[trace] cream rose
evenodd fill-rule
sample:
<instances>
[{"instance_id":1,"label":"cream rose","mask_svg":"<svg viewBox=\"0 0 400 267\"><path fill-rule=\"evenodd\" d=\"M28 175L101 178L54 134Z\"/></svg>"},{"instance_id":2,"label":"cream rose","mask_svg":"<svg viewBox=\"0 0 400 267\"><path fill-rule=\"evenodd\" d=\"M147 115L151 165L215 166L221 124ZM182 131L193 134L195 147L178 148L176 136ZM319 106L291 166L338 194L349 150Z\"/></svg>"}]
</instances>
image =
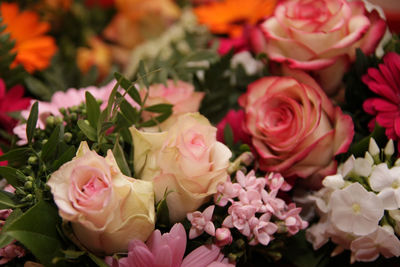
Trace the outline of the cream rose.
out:
<instances>
[{"instance_id":1,"label":"cream rose","mask_svg":"<svg viewBox=\"0 0 400 267\"><path fill-rule=\"evenodd\" d=\"M386 24L376 11L367 12L362 1L330 0L283 0L276 8L273 16L269 18L256 30L252 31L251 37L253 49L257 52L265 52L272 61L288 64L289 67L311 72L328 95L335 94L349 63L354 61L356 48L361 48L366 54L374 52L386 29Z\"/></svg>"},{"instance_id":2,"label":"cream rose","mask_svg":"<svg viewBox=\"0 0 400 267\"><path fill-rule=\"evenodd\" d=\"M211 126L208 120L203 116L197 113L186 113L178 118L175 124L167 131L155 133L143 132L131 127L134 143L134 166L137 177L149 181L153 181L157 201L162 199L166 191L173 191L167 195L167 204L169 208L170 221L176 222L185 218L187 212L191 212L207 201L209 196L215 193L218 184L226 180L231 151L224 145L216 140L216 128Z\"/></svg>"},{"instance_id":3,"label":"cream rose","mask_svg":"<svg viewBox=\"0 0 400 267\"><path fill-rule=\"evenodd\" d=\"M154 229L155 220L153 187L151 182L137 180L126 176L121 173L111 151L109 151L105 159L89 149L87 142L82 142L75 158L61 166L59 170L53 173L47 183L50 187L61 217L65 220L71 222L73 230L76 236L83 245L95 253L104 254L127 251L129 240L138 239L145 241Z\"/></svg>"},{"instance_id":4,"label":"cream rose","mask_svg":"<svg viewBox=\"0 0 400 267\"><path fill-rule=\"evenodd\" d=\"M147 97L145 103L145 107L146 107L158 104L163 104L165 103L173 105L173 114L165 121L158 126L157 125L157 129L167 130L176 120L179 115L190 112L197 112L199 109L202 100L204 96L204 92L195 92L194 85L181 81L167 80L166 85L162 84L154 84L150 86L148 90L145 88L141 88L139 91L142 99L144 99L147 93ZM148 112L144 111L142 114L144 119L147 120L155 116L155 113Z\"/></svg>"},{"instance_id":5,"label":"cream rose","mask_svg":"<svg viewBox=\"0 0 400 267\"><path fill-rule=\"evenodd\" d=\"M244 108L245 114L244 129L251 137L251 143L258 155L258 160L261 170L279 172L285 177L296 177L307 178L311 176L320 179L336 171L335 155L345 152L351 143L354 132L351 116L344 115L339 107L334 107L317 83L309 76L303 72L287 69L289 77L277 77L273 76L262 78L249 85L246 93L239 98L239 104ZM319 180L311 186L317 187L321 186L321 181Z\"/></svg>"}]
</instances>

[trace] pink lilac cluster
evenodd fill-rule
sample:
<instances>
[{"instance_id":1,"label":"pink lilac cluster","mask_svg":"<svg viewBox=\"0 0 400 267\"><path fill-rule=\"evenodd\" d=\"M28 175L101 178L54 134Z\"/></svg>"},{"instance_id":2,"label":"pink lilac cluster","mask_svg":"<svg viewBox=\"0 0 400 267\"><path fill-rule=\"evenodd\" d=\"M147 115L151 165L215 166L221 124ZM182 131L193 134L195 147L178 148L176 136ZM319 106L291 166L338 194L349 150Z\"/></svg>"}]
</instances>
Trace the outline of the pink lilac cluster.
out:
<instances>
[{"instance_id":1,"label":"pink lilac cluster","mask_svg":"<svg viewBox=\"0 0 400 267\"><path fill-rule=\"evenodd\" d=\"M246 176L241 170L236 173L236 181L234 184L229 178L225 183L218 185L217 192L214 196L214 201L216 205L223 207L230 204L228 211L228 215L222 223L222 227L215 230L212 220L213 206L208 207L201 213L198 211L187 215L188 220L191 222L192 226L190 230L189 238L194 238L205 232L216 237L216 243L221 246L230 244L232 241L231 229L235 228L242 234L248 238L250 246L260 244L267 245L274 239L273 235L278 232L281 233L286 232L290 235L296 234L299 230L304 229L308 226L307 222L302 220L299 214L302 208L297 208L294 203L286 204L285 201L277 197L278 191L289 191L291 187L279 173L271 173L265 177L256 177L255 172L251 170ZM268 186L269 191L265 190Z\"/></svg>"},{"instance_id":2,"label":"pink lilac cluster","mask_svg":"<svg viewBox=\"0 0 400 267\"><path fill-rule=\"evenodd\" d=\"M170 232L162 235L159 230L155 230L146 243L139 240L134 240L130 242L128 255L118 260L111 257L106 257L106 262L113 267L140 267L144 266L151 267L186 267L190 266L203 267L232 267L236 265L229 263L228 259L223 256L218 246L214 245L207 246L203 245L194 250L185 257L184 256L187 241L185 229L182 224L178 223L171 228Z\"/></svg>"}]
</instances>

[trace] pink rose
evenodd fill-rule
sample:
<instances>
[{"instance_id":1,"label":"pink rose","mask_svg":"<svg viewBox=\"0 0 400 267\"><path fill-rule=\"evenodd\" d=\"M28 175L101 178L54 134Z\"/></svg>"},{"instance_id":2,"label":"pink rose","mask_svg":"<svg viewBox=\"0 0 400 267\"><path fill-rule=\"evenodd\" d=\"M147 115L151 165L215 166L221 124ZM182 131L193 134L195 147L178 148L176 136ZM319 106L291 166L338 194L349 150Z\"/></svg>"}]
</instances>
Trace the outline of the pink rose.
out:
<instances>
[{"instance_id":1,"label":"pink rose","mask_svg":"<svg viewBox=\"0 0 400 267\"><path fill-rule=\"evenodd\" d=\"M157 202L164 198L165 192L170 192L167 197L167 204L169 208L169 216L172 223L184 219L187 213L195 211L203 204L208 201L211 196L216 193L218 184L226 181L229 162L232 152L223 144L216 141L216 130L205 117L197 113L186 113L178 118L175 124L170 127L168 131L152 133L140 131L135 128L131 128L134 142L134 167L137 177L143 180L153 181Z\"/></svg>"},{"instance_id":2,"label":"pink rose","mask_svg":"<svg viewBox=\"0 0 400 267\"><path fill-rule=\"evenodd\" d=\"M364 3L360 1L332 0L291 0L289 1L281 1L275 10L274 15L261 24L259 29L252 32L252 44L255 52L265 52L272 61L288 64L292 68L310 71L318 80L322 87L329 96L335 94L349 63L354 61L356 48L361 48L364 53L372 53L383 36L386 28L385 22L374 9L370 14L365 10Z\"/></svg>"},{"instance_id":3,"label":"pink rose","mask_svg":"<svg viewBox=\"0 0 400 267\"><path fill-rule=\"evenodd\" d=\"M145 103L145 107L158 104L163 104L165 103L173 105L173 114L165 121L160 125L160 129L166 129L172 124L176 121L177 116L189 112L197 112L199 109L202 100L204 96L204 92L195 92L195 89L193 85L182 81L167 80L167 87L163 84L155 84L151 85L149 89L141 88L139 92L143 100L148 91L148 95ZM145 120L147 120L154 116L154 113L147 112L143 112L143 116Z\"/></svg>"},{"instance_id":4,"label":"pink rose","mask_svg":"<svg viewBox=\"0 0 400 267\"><path fill-rule=\"evenodd\" d=\"M109 150L106 158L101 157L87 146L86 142L82 142L75 158L61 166L59 170L53 173L47 183L50 187L61 217L66 221L70 221L75 234L81 243L93 252L109 254L126 251L130 240L135 239L145 241L153 231L155 222L154 201L154 196L152 183L131 178L124 175L120 171L111 151Z\"/></svg>"},{"instance_id":5,"label":"pink rose","mask_svg":"<svg viewBox=\"0 0 400 267\"><path fill-rule=\"evenodd\" d=\"M252 145L257 153L260 168L266 171L279 172L285 177L297 177L306 178L310 176L321 178L335 171L336 164L334 160L334 156L347 150L352 140L354 132L351 116L344 115L339 107L334 107L323 91L311 77L300 71L288 70L291 77L265 77L249 85L247 92L239 98L239 104L245 109L245 125L247 132L251 135Z\"/></svg>"}]
</instances>

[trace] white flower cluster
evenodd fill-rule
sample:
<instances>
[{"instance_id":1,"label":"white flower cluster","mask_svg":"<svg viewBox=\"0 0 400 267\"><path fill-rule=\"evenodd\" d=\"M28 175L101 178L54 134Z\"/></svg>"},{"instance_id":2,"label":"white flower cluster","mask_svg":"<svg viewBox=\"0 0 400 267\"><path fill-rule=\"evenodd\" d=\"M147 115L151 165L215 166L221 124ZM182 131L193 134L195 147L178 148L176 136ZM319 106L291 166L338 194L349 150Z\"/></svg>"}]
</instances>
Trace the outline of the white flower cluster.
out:
<instances>
[{"instance_id":1,"label":"white flower cluster","mask_svg":"<svg viewBox=\"0 0 400 267\"><path fill-rule=\"evenodd\" d=\"M351 262L360 261L373 261L381 255L387 258L400 256L400 242L398 237L400 233L400 160L396 161L392 167L390 160L394 152L394 143L390 140L383 151L381 152L374 139L370 139L369 150L362 159L351 156L346 162L339 166L337 174L325 177L322 189L310 196L315 202L321 220L309 228L306 233L307 240L313 244L314 249L318 249L326 243L329 239L337 245L336 249L332 252L332 256L339 254L346 249L351 251Z\"/></svg>"}]
</instances>

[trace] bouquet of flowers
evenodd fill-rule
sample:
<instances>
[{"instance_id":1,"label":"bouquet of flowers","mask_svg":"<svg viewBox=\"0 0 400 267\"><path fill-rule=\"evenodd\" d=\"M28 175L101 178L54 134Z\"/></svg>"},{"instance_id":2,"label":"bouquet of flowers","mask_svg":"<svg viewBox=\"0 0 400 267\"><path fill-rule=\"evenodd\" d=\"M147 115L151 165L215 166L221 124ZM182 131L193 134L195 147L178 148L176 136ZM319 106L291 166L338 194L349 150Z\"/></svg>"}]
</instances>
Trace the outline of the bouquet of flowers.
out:
<instances>
[{"instance_id":1,"label":"bouquet of flowers","mask_svg":"<svg viewBox=\"0 0 400 267\"><path fill-rule=\"evenodd\" d=\"M190 266L323 266L370 263L395 266L400 253L399 107L400 75L400 4L394 2L381 5L375 1L325 0L193 0L189 1L157 0L88 0L26 1L0 2L0 264L11 266Z\"/></svg>"}]
</instances>

